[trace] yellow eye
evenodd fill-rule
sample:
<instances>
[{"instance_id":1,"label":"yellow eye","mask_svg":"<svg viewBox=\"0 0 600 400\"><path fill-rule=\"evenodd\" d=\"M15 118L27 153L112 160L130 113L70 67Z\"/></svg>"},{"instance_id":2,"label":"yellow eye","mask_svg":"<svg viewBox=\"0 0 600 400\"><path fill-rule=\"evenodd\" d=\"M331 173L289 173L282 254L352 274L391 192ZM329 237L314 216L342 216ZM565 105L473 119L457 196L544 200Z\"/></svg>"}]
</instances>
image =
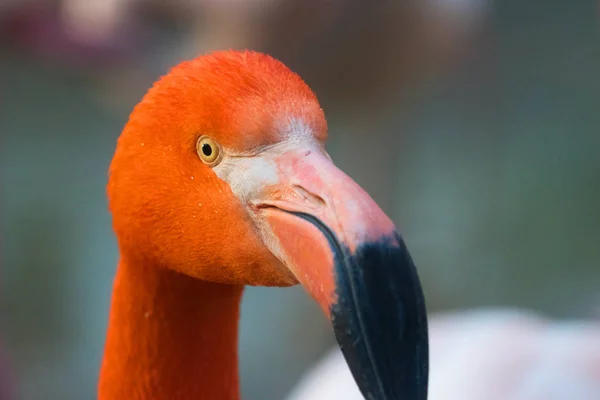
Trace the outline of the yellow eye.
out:
<instances>
[{"instance_id":1,"label":"yellow eye","mask_svg":"<svg viewBox=\"0 0 600 400\"><path fill-rule=\"evenodd\" d=\"M215 166L220 160L220 156L221 150L219 146L215 141L208 137L203 136L198 139L197 146L197 151L199 156L204 163L210 166Z\"/></svg>"}]
</instances>

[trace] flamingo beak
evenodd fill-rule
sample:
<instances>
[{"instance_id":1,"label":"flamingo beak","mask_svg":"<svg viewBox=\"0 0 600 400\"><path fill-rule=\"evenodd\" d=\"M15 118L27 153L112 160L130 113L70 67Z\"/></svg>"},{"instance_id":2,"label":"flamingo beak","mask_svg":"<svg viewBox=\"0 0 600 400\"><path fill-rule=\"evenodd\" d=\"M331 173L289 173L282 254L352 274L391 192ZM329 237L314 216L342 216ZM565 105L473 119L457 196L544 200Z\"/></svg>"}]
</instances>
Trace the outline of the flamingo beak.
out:
<instances>
[{"instance_id":1,"label":"flamingo beak","mask_svg":"<svg viewBox=\"0 0 600 400\"><path fill-rule=\"evenodd\" d=\"M428 340L427 317L423 293L417 272L407 248L392 222L362 188L336 167L324 153L319 151L287 151L277 158L278 183L266 188L255 205L264 218L278 243L279 257L318 303L331 321L337 340L356 382L366 399L400 399L423 400L427 399L428 377Z\"/></svg>"}]
</instances>

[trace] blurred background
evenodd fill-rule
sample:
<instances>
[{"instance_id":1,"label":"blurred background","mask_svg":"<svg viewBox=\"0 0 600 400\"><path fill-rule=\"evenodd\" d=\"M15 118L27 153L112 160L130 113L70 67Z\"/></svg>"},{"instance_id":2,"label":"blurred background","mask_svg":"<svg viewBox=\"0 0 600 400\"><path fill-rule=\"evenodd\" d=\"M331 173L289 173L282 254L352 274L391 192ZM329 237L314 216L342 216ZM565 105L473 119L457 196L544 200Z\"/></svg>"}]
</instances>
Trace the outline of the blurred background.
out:
<instances>
[{"instance_id":1,"label":"blurred background","mask_svg":"<svg viewBox=\"0 0 600 400\"><path fill-rule=\"evenodd\" d=\"M335 162L364 187L401 228L421 274L430 311L499 305L526 307L554 317L600 317L600 8L598 1L520 0L423 0L417 1L325 0L0 0L0 170L1 176L0 399L93 400L102 353L113 277L118 256L105 197L106 173L118 136L132 108L156 78L178 62L218 48L249 48L271 53L301 75L318 95L328 118L330 134L329 150ZM335 342L326 320L300 287L289 289L248 288L243 302L240 352L243 399L280 400L303 374Z\"/></svg>"}]
</instances>

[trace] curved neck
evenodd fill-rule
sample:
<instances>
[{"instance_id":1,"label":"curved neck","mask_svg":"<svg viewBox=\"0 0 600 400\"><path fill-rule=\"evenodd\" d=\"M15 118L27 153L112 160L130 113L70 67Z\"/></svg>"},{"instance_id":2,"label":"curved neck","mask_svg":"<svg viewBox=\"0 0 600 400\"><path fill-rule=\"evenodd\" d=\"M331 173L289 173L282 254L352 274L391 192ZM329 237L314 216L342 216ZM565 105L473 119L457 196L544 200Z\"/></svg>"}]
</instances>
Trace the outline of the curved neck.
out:
<instances>
[{"instance_id":1,"label":"curved neck","mask_svg":"<svg viewBox=\"0 0 600 400\"><path fill-rule=\"evenodd\" d=\"M105 351L99 381L98 400L107 400L131 398L148 400L153 399L239 399L237 344L239 310L243 286L225 285L203 282L160 267L135 265L121 261L118 267L114 286Z\"/></svg>"}]
</instances>

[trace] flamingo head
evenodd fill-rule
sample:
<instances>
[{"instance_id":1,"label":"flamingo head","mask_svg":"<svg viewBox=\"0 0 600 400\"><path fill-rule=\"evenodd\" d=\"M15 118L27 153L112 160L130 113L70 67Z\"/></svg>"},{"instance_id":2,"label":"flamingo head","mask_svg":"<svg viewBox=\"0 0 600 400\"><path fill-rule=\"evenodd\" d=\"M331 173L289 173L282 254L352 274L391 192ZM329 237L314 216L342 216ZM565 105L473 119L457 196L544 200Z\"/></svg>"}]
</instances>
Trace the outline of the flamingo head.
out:
<instances>
[{"instance_id":1,"label":"flamingo head","mask_svg":"<svg viewBox=\"0 0 600 400\"><path fill-rule=\"evenodd\" d=\"M119 140L110 169L108 192L114 227L123 257L167 268L203 280L227 284L286 286L301 283L330 319L338 341L358 385L367 399L427 399L428 346L426 313L421 286L412 259L392 222L362 188L335 166L326 151L327 123L315 95L298 75L273 58L256 52L216 52L179 65L158 81L135 108Z\"/></svg>"}]
</instances>

